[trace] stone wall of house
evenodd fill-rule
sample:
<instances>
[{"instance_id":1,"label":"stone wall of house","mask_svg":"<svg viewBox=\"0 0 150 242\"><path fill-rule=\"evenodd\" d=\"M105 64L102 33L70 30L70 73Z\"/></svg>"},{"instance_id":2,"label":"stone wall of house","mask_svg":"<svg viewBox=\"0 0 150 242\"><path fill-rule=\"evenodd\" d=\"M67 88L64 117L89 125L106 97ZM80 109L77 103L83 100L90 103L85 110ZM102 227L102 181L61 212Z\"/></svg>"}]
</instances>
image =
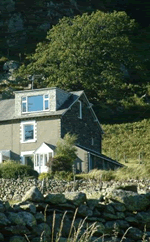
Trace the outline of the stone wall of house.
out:
<instances>
[{"instance_id":1,"label":"stone wall of house","mask_svg":"<svg viewBox=\"0 0 150 242\"><path fill-rule=\"evenodd\" d=\"M84 148L85 147L97 152L101 152L101 131L99 126L97 122L94 122L95 118L91 110L90 109L86 99L85 98L83 94L80 98L80 100L82 103L82 119L79 118L79 102L76 102L68 111L62 118L62 139L66 133L71 132L72 134L76 134L78 137L77 144ZM92 139L94 136L93 145L92 143ZM81 129L82 131L82 136L81 133ZM92 124L95 123L95 125Z\"/></svg>"},{"instance_id":2,"label":"stone wall of house","mask_svg":"<svg viewBox=\"0 0 150 242\"><path fill-rule=\"evenodd\" d=\"M95 196L88 197L85 193L81 192L49 193L44 196L35 185L22 197L21 202L11 205L7 202L0 200L0 241L15 242L23 242L27 241L34 242L40 242L52 241L51 239L56 237L56 235L60 228L62 219L64 220L59 242L65 242L68 237L72 222L74 220L73 224L77 231L79 223L85 219L81 228L81 234L85 232L88 226L90 226L96 221L97 228L92 237L92 241L98 239L97 241L119 241L124 237L123 241L129 242L142 241L149 241L150 237L150 193L140 194L134 191L135 186L126 186L126 190L120 188L109 191L105 197L102 197L101 192L98 192ZM94 230L92 227L92 233ZM118 240L117 240L116 236L117 234ZM62 216L66 213L64 217Z\"/></svg>"}]
</instances>

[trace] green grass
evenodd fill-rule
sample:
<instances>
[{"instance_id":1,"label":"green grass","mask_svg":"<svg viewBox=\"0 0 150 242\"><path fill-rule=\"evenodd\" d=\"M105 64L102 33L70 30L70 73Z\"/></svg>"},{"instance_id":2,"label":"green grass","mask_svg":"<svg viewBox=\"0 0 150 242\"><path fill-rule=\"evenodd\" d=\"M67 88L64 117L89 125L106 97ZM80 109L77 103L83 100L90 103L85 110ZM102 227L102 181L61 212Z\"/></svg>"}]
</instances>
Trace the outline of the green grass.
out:
<instances>
[{"instance_id":1,"label":"green grass","mask_svg":"<svg viewBox=\"0 0 150 242\"><path fill-rule=\"evenodd\" d=\"M108 156L121 162L125 162L125 161L129 163L132 162L132 164L137 164L141 162L145 163L149 163L150 159L150 119L144 119L144 120L137 122L129 123L117 124L109 125L111 124L103 125L102 126L105 133L103 136L102 151L102 153Z\"/></svg>"},{"instance_id":2,"label":"green grass","mask_svg":"<svg viewBox=\"0 0 150 242\"><path fill-rule=\"evenodd\" d=\"M86 174L80 174L75 176L79 179L83 179L87 180L92 179L99 181L108 181L112 180L119 181L126 181L132 179L140 180L141 179L149 179L150 175L150 164L140 164L136 165L136 164L133 166L125 166L114 171L112 170L107 171L105 170L97 170L95 169Z\"/></svg>"}]
</instances>

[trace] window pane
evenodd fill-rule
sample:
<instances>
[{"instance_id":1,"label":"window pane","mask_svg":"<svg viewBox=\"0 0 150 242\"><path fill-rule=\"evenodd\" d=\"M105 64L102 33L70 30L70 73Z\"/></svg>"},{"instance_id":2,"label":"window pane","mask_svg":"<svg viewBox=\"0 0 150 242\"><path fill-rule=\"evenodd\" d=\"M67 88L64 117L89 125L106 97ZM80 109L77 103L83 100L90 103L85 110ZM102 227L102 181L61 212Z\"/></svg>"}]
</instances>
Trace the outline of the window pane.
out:
<instances>
[{"instance_id":1,"label":"window pane","mask_svg":"<svg viewBox=\"0 0 150 242\"><path fill-rule=\"evenodd\" d=\"M22 101L26 101L26 97L22 97Z\"/></svg>"},{"instance_id":2,"label":"window pane","mask_svg":"<svg viewBox=\"0 0 150 242\"><path fill-rule=\"evenodd\" d=\"M44 157L44 164L46 167L47 161L47 154L45 154Z\"/></svg>"},{"instance_id":3,"label":"window pane","mask_svg":"<svg viewBox=\"0 0 150 242\"><path fill-rule=\"evenodd\" d=\"M26 103L22 103L22 112L26 112L27 111L26 108Z\"/></svg>"},{"instance_id":4,"label":"window pane","mask_svg":"<svg viewBox=\"0 0 150 242\"><path fill-rule=\"evenodd\" d=\"M40 155L40 166L43 166L43 155Z\"/></svg>"},{"instance_id":5,"label":"window pane","mask_svg":"<svg viewBox=\"0 0 150 242\"><path fill-rule=\"evenodd\" d=\"M48 104L48 100L45 100L45 110L49 109Z\"/></svg>"},{"instance_id":6,"label":"window pane","mask_svg":"<svg viewBox=\"0 0 150 242\"><path fill-rule=\"evenodd\" d=\"M52 158L52 153L49 153L49 159Z\"/></svg>"},{"instance_id":7,"label":"window pane","mask_svg":"<svg viewBox=\"0 0 150 242\"><path fill-rule=\"evenodd\" d=\"M48 99L48 95L45 95L45 99Z\"/></svg>"},{"instance_id":8,"label":"window pane","mask_svg":"<svg viewBox=\"0 0 150 242\"><path fill-rule=\"evenodd\" d=\"M43 95L40 95L36 96L32 96L28 97L28 112L36 111L40 111L43 110Z\"/></svg>"},{"instance_id":9,"label":"window pane","mask_svg":"<svg viewBox=\"0 0 150 242\"><path fill-rule=\"evenodd\" d=\"M32 125L26 125L24 126L24 130L25 138L24 136L25 141L28 140L30 140L34 138L34 126Z\"/></svg>"},{"instance_id":10,"label":"window pane","mask_svg":"<svg viewBox=\"0 0 150 242\"><path fill-rule=\"evenodd\" d=\"M39 166L39 155L37 153L37 166Z\"/></svg>"}]
</instances>

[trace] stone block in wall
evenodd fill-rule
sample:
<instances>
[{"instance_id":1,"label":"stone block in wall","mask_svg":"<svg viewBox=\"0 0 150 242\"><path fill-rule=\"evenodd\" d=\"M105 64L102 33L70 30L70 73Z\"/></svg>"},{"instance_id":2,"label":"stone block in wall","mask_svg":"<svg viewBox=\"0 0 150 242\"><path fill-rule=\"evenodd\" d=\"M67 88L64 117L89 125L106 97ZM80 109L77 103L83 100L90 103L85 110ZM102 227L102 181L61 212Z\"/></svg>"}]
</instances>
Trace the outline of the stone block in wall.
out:
<instances>
[{"instance_id":1,"label":"stone block in wall","mask_svg":"<svg viewBox=\"0 0 150 242\"><path fill-rule=\"evenodd\" d=\"M42 194L37 187L33 186L29 191L28 190L24 196L23 195L22 201L28 201L39 202L43 200L44 200L44 198Z\"/></svg>"},{"instance_id":2,"label":"stone block in wall","mask_svg":"<svg viewBox=\"0 0 150 242\"><path fill-rule=\"evenodd\" d=\"M131 228L130 228L126 236L127 237L134 240L135 241L139 241L140 239L140 242L143 236L143 231L142 231L137 228L133 227Z\"/></svg>"},{"instance_id":3,"label":"stone block in wall","mask_svg":"<svg viewBox=\"0 0 150 242\"><path fill-rule=\"evenodd\" d=\"M20 214L13 212L9 212L8 211L7 216L9 220L12 224L21 225L25 225L25 222Z\"/></svg>"},{"instance_id":4,"label":"stone block in wall","mask_svg":"<svg viewBox=\"0 0 150 242\"><path fill-rule=\"evenodd\" d=\"M150 200L147 194L142 194L140 195L134 192L122 190L120 189L113 189L108 195L107 193L106 199L113 201L119 202L124 204L127 210L130 211L141 211L147 208L150 204Z\"/></svg>"},{"instance_id":5,"label":"stone block in wall","mask_svg":"<svg viewBox=\"0 0 150 242\"><path fill-rule=\"evenodd\" d=\"M36 236L40 236L46 239L47 237L47 239L50 238L51 233L50 226L46 223L41 223L39 224L33 228L33 232ZM42 235L43 233L43 237Z\"/></svg>"},{"instance_id":6,"label":"stone block in wall","mask_svg":"<svg viewBox=\"0 0 150 242\"><path fill-rule=\"evenodd\" d=\"M50 193L52 194L48 194L45 198L44 201L47 203L58 204L62 203L62 204L66 202L66 198L65 198L64 194L60 194Z\"/></svg>"},{"instance_id":7,"label":"stone block in wall","mask_svg":"<svg viewBox=\"0 0 150 242\"><path fill-rule=\"evenodd\" d=\"M67 192L63 194L65 195L65 197L68 201L72 203L76 206L78 206L83 203L86 202L86 194L81 192Z\"/></svg>"},{"instance_id":8,"label":"stone block in wall","mask_svg":"<svg viewBox=\"0 0 150 242\"><path fill-rule=\"evenodd\" d=\"M26 226L32 229L33 227L33 226L37 225L37 222L35 218L31 213L27 212L19 212L18 214L22 217L24 221Z\"/></svg>"},{"instance_id":9,"label":"stone block in wall","mask_svg":"<svg viewBox=\"0 0 150 242\"><path fill-rule=\"evenodd\" d=\"M84 217L91 217L93 215L93 211L86 206L87 205L81 204L78 209L78 214Z\"/></svg>"},{"instance_id":10,"label":"stone block in wall","mask_svg":"<svg viewBox=\"0 0 150 242\"><path fill-rule=\"evenodd\" d=\"M0 213L0 227L1 227L5 226L10 225L11 222L9 221L4 213Z\"/></svg>"}]
</instances>

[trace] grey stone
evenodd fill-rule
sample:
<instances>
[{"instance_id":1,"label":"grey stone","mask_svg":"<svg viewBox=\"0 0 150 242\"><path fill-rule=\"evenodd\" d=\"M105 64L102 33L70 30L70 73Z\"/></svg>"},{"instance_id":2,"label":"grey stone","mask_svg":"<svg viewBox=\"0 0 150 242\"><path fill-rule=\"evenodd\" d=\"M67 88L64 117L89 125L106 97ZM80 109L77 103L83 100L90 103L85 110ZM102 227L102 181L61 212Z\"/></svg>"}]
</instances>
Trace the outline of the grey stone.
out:
<instances>
[{"instance_id":1,"label":"grey stone","mask_svg":"<svg viewBox=\"0 0 150 242\"><path fill-rule=\"evenodd\" d=\"M42 223L40 224L36 225L38 226L34 226L33 231L35 234L35 235L39 236L39 235L44 238L45 238L45 237L50 239L51 232L50 227L47 223Z\"/></svg>"},{"instance_id":2,"label":"grey stone","mask_svg":"<svg viewBox=\"0 0 150 242\"><path fill-rule=\"evenodd\" d=\"M37 187L33 186L29 191L28 190L24 196L23 195L22 201L27 201L40 202L44 200L44 198L42 194Z\"/></svg>"},{"instance_id":3,"label":"grey stone","mask_svg":"<svg viewBox=\"0 0 150 242\"><path fill-rule=\"evenodd\" d=\"M107 198L113 201L117 201L124 204L125 205L127 210L132 211L141 211L150 205L150 200L147 196L146 194L138 195L137 193L129 191L121 190L113 190L112 192L107 195Z\"/></svg>"},{"instance_id":4,"label":"grey stone","mask_svg":"<svg viewBox=\"0 0 150 242\"><path fill-rule=\"evenodd\" d=\"M28 212L19 212L19 214L18 212L19 216L21 216L27 226L31 228L35 225L37 224L35 217L30 213Z\"/></svg>"},{"instance_id":5,"label":"grey stone","mask_svg":"<svg viewBox=\"0 0 150 242\"><path fill-rule=\"evenodd\" d=\"M117 219L117 216L115 214L107 213L103 213L103 218L107 220L113 220Z\"/></svg>"},{"instance_id":6,"label":"grey stone","mask_svg":"<svg viewBox=\"0 0 150 242\"><path fill-rule=\"evenodd\" d=\"M22 198L20 194L16 193L15 193L12 199L12 200L17 201L18 201L18 202L22 200Z\"/></svg>"},{"instance_id":7,"label":"grey stone","mask_svg":"<svg viewBox=\"0 0 150 242\"><path fill-rule=\"evenodd\" d=\"M48 194L45 198L45 202L47 203L58 204L63 203L61 204L66 203L66 199L64 194L60 194L50 193L52 194Z\"/></svg>"},{"instance_id":8,"label":"grey stone","mask_svg":"<svg viewBox=\"0 0 150 242\"><path fill-rule=\"evenodd\" d=\"M20 209L21 208L26 211L30 212L34 214L36 213L36 206L33 204L27 204L23 205L20 205Z\"/></svg>"},{"instance_id":9,"label":"grey stone","mask_svg":"<svg viewBox=\"0 0 150 242\"><path fill-rule=\"evenodd\" d=\"M150 229L150 212L139 212L138 214L137 212L136 218L138 221L138 223L145 225L146 224L147 229Z\"/></svg>"},{"instance_id":10,"label":"grey stone","mask_svg":"<svg viewBox=\"0 0 150 242\"><path fill-rule=\"evenodd\" d=\"M127 229L129 228L129 225L126 221L122 220L118 220L114 221L109 221L105 223L105 233L112 233L112 231L116 231L116 232L121 230L122 229L126 230Z\"/></svg>"},{"instance_id":11,"label":"grey stone","mask_svg":"<svg viewBox=\"0 0 150 242\"><path fill-rule=\"evenodd\" d=\"M134 239L134 241L136 241L142 239L143 233L142 231L137 228L132 227L131 230L130 228L126 236L127 237L128 237L132 239Z\"/></svg>"},{"instance_id":12,"label":"grey stone","mask_svg":"<svg viewBox=\"0 0 150 242\"><path fill-rule=\"evenodd\" d=\"M0 226L5 226L10 224L10 222L7 218L5 214L0 212Z\"/></svg>"},{"instance_id":13,"label":"grey stone","mask_svg":"<svg viewBox=\"0 0 150 242\"><path fill-rule=\"evenodd\" d=\"M104 234L105 230L105 227L102 222L98 222L96 223L97 229L96 234L100 235Z\"/></svg>"},{"instance_id":14,"label":"grey stone","mask_svg":"<svg viewBox=\"0 0 150 242\"><path fill-rule=\"evenodd\" d=\"M88 207L93 210L97 205L99 201L100 200L94 199L88 199L87 202Z\"/></svg>"},{"instance_id":15,"label":"grey stone","mask_svg":"<svg viewBox=\"0 0 150 242\"><path fill-rule=\"evenodd\" d=\"M125 220L130 223L133 224L131 223L135 224L138 224L139 222L136 217L137 216L127 216L129 217L125 217Z\"/></svg>"},{"instance_id":16,"label":"grey stone","mask_svg":"<svg viewBox=\"0 0 150 242\"><path fill-rule=\"evenodd\" d=\"M105 205L105 209L103 210L107 213L110 213L115 214L115 211L113 207L109 204L107 205Z\"/></svg>"},{"instance_id":17,"label":"grey stone","mask_svg":"<svg viewBox=\"0 0 150 242\"><path fill-rule=\"evenodd\" d=\"M0 212L4 212L5 210L5 208L2 202L0 200Z\"/></svg>"},{"instance_id":18,"label":"grey stone","mask_svg":"<svg viewBox=\"0 0 150 242\"><path fill-rule=\"evenodd\" d=\"M21 225L25 225L25 223L22 217L22 216L17 213L11 212L8 213L8 218L11 222L12 224Z\"/></svg>"},{"instance_id":19,"label":"grey stone","mask_svg":"<svg viewBox=\"0 0 150 242\"><path fill-rule=\"evenodd\" d=\"M66 199L72 203L76 206L78 206L86 201L86 194L81 192L69 192L71 193L68 192L66 193L64 193Z\"/></svg>"},{"instance_id":20,"label":"grey stone","mask_svg":"<svg viewBox=\"0 0 150 242\"><path fill-rule=\"evenodd\" d=\"M92 216L93 214L92 210L90 209L85 205L81 204L78 209L78 215L80 215L86 217Z\"/></svg>"},{"instance_id":21,"label":"grey stone","mask_svg":"<svg viewBox=\"0 0 150 242\"><path fill-rule=\"evenodd\" d=\"M15 234L20 235L25 234L29 234L29 231L26 226L22 225L13 225L15 226L10 226L5 228L5 230L8 232L12 232L10 233L17 235Z\"/></svg>"},{"instance_id":22,"label":"grey stone","mask_svg":"<svg viewBox=\"0 0 150 242\"><path fill-rule=\"evenodd\" d=\"M126 208L124 204L117 202L119 203L111 203L111 204L114 208L116 211L123 212L127 209Z\"/></svg>"},{"instance_id":23,"label":"grey stone","mask_svg":"<svg viewBox=\"0 0 150 242\"><path fill-rule=\"evenodd\" d=\"M116 188L116 189L120 189L128 191L136 192L137 194L137 184L132 184L130 185L123 185Z\"/></svg>"},{"instance_id":24,"label":"grey stone","mask_svg":"<svg viewBox=\"0 0 150 242\"><path fill-rule=\"evenodd\" d=\"M42 213L38 212L35 214L35 218L37 222L44 222L44 215Z\"/></svg>"},{"instance_id":25,"label":"grey stone","mask_svg":"<svg viewBox=\"0 0 150 242\"><path fill-rule=\"evenodd\" d=\"M118 212L116 213L117 219L124 219L125 218L125 214L122 212Z\"/></svg>"}]
</instances>

